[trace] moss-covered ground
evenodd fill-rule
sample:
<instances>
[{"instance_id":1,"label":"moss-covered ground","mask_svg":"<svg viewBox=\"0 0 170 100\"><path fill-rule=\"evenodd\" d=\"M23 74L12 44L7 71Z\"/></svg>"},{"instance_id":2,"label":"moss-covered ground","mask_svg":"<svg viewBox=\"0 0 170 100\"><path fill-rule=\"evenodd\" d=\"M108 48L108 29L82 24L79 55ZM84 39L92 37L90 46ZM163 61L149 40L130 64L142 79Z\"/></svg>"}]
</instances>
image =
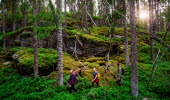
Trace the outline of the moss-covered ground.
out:
<instances>
[{"instance_id":1,"label":"moss-covered ground","mask_svg":"<svg viewBox=\"0 0 170 100\"><path fill-rule=\"evenodd\" d=\"M66 53L63 53L64 80L64 86L57 86L57 66L58 52L53 49L38 48L38 62L39 68L41 73L46 73L45 75L41 75L37 77L33 77L33 60L34 62L33 53L33 48L22 47L8 48L5 52L0 48L0 97L1 100L7 99L8 100L31 100L29 99L38 100L95 100L102 100L106 98L108 100L142 100L145 96L153 100L170 100L170 87L170 51L168 51L158 64L154 77L147 88L146 84L149 79L152 69L153 63L150 59L149 43L150 39L149 34L146 30L137 29L137 54L139 81L139 94L138 98L134 98L131 94L131 66L125 67L125 53L118 53L110 56L110 60L108 63L106 57L79 57L80 63L78 59ZM110 32L109 27L93 27L89 28L89 33L82 29L78 29L76 25L82 24L81 20L73 20L69 17L67 17L67 28L62 30L69 35L69 38L75 38L77 33L81 41L91 41L94 43L101 45L109 45L111 40L112 43L119 45L122 51L125 49L123 45L124 41L123 34L124 36L123 27L115 27L115 32ZM9 32L5 35L10 39L18 35L23 36L27 34L22 32L25 30L29 30L33 31L38 32L38 39L49 37L51 32L55 31L55 27L40 27L35 29L31 26L20 28L14 32ZM83 71L83 76L81 77L78 76L78 82L75 87L79 90L71 94L68 91L68 86L67 81L69 77L69 70L72 69L76 70L84 67L80 64L83 63L86 67ZM125 70L125 74L123 75L122 82L124 86L119 87L115 82L114 76L117 69L116 63L118 63L118 61ZM101 75L100 80L101 87L91 88L91 80L94 66ZM104 71L105 65L113 63L113 64L106 73L106 81L104 81ZM160 43L155 41L154 52L157 53L160 47ZM27 70L30 75L23 75L21 72ZM168 33L165 43L169 43L170 37ZM162 39L162 32L158 32L157 36ZM94 16L94 20L102 20L98 16ZM0 43L2 46L2 32L0 35ZM166 50L166 46L161 49L161 53ZM128 34L130 37L130 28L128 28ZM33 20L29 19L29 24ZM110 38L110 34L113 36ZM128 40L130 43L130 38Z\"/></svg>"}]
</instances>

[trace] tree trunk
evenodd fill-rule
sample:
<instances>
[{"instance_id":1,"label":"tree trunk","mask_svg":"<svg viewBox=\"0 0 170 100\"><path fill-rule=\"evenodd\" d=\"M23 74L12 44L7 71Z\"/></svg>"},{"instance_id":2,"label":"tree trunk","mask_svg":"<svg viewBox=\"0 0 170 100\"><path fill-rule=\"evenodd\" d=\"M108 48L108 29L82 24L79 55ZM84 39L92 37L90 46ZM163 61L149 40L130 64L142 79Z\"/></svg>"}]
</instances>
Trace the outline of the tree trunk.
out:
<instances>
[{"instance_id":1,"label":"tree trunk","mask_svg":"<svg viewBox=\"0 0 170 100\"><path fill-rule=\"evenodd\" d=\"M24 28L27 24L27 14L25 10L24 12L23 16L24 14L23 21L23 26Z\"/></svg>"},{"instance_id":2,"label":"tree trunk","mask_svg":"<svg viewBox=\"0 0 170 100\"><path fill-rule=\"evenodd\" d=\"M56 4L57 2L57 9L59 10L58 14L59 12L58 17L58 27L57 25L58 31L58 38L57 36L58 42L58 83L59 85L63 85L63 56L62 58L63 45L61 44L63 44L62 29L61 13L62 9L61 0L57 0Z\"/></svg>"},{"instance_id":3,"label":"tree trunk","mask_svg":"<svg viewBox=\"0 0 170 100\"><path fill-rule=\"evenodd\" d=\"M156 6L155 11L156 9L155 14L155 18L156 16L155 21L155 26L157 33L158 31L158 24L159 26L158 19L159 14L158 16L159 12L159 1L156 0L155 3L156 1Z\"/></svg>"},{"instance_id":4,"label":"tree trunk","mask_svg":"<svg viewBox=\"0 0 170 100\"><path fill-rule=\"evenodd\" d=\"M125 17L124 18L124 34L125 42L124 40L125 48L126 62L126 67L128 67L130 63L129 53L128 48L129 48L128 45L128 39L127 26L126 12L126 0L123 0L124 4L125 15L124 13Z\"/></svg>"},{"instance_id":5,"label":"tree trunk","mask_svg":"<svg viewBox=\"0 0 170 100\"><path fill-rule=\"evenodd\" d=\"M38 41L36 35L37 37L37 32L34 32L33 38L34 40L34 75L37 76L39 74L38 69ZM33 12L34 18L37 14L37 9L36 4L37 4L36 0L35 1L33 4L33 8L34 10ZM37 22L37 21L35 18L34 28L38 27Z\"/></svg>"},{"instance_id":6,"label":"tree trunk","mask_svg":"<svg viewBox=\"0 0 170 100\"><path fill-rule=\"evenodd\" d=\"M153 4L152 0L148 0L149 4L149 17L150 29L149 27L150 33L150 38L151 36L150 41L150 55L152 62L154 59L154 47L153 49L154 43L154 39L152 38L154 34L153 33L153 7L152 2Z\"/></svg>"},{"instance_id":7,"label":"tree trunk","mask_svg":"<svg viewBox=\"0 0 170 100\"><path fill-rule=\"evenodd\" d=\"M137 57L136 50L137 52L136 47L136 31L135 16L135 0L130 0L130 19L131 33L131 56L132 70L132 80L131 78L132 84L132 92L133 96L136 96L137 98L138 94L138 79L137 64Z\"/></svg>"},{"instance_id":8,"label":"tree trunk","mask_svg":"<svg viewBox=\"0 0 170 100\"><path fill-rule=\"evenodd\" d=\"M139 10L139 4L140 0L136 0L136 5L137 9L136 13L137 12L136 16L137 15L136 19L137 17L138 20L138 24L140 20L139 19L139 12L140 8Z\"/></svg>"},{"instance_id":9,"label":"tree trunk","mask_svg":"<svg viewBox=\"0 0 170 100\"><path fill-rule=\"evenodd\" d=\"M16 29L16 4L15 3L17 2L14 2L12 10L13 22L12 27L12 31L15 31Z\"/></svg>"},{"instance_id":10,"label":"tree trunk","mask_svg":"<svg viewBox=\"0 0 170 100\"><path fill-rule=\"evenodd\" d=\"M166 25L167 28L170 21L170 0L166 1L168 2L168 17L169 15Z\"/></svg>"},{"instance_id":11,"label":"tree trunk","mask_svg":"<svg viewBox=\"0 0 170 100\"><path fill-rule=\"evenodd\" d=\"M66 0L64 0L64 11L65 17L66 17L67 9ZM65 19L65 23L64 28L68 27L67 26L66 18Z\"/></svg>"},{"instance_id":12,"label":"tree trunk","mask_svg":"<svg viewBox=\"0 0 170 100\"><path fill-rule=\"evenodd\" d=\"M90 0L89 3L89 12L92 17L93 15L94 11L93 13L94 9L94 5L93 0Z\"/></svg>"},{"instance_id":13,"label":"tree trunk","mask_svg":"<svg viewBox=\"0 0 170 100\"><path fill-rule=\"evenodd\" d=\"M5 22L5 6L3 2L2 4L2 24L3 38L3 50L7 49L6 48L6 46L5 33L6 32L5 25L6 27Z\"/></svg>"},{"instance_id":14,"label":"tree trunk","mask_svg":"<svg viewBox=\"0 0 170 100\"><path fill-rule=\"evenodd\" d=\"M88 24L87 11L87 7L86 0L84 2L83 15L83 19L84 23L83 21L84 25L83 26L86 30L88 33Z\"/></svg>"}]
</instances>

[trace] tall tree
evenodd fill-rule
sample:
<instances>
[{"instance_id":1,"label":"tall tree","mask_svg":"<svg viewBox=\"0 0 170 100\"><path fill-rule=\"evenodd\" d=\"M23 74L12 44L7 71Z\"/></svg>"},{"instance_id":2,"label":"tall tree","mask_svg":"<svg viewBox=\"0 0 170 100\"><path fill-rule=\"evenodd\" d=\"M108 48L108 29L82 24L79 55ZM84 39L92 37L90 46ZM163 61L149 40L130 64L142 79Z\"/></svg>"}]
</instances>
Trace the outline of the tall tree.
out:
<instances>
[{"instance_id":1,"label":"tall tree","mask_svg":"<svg viewBox=\"0 0 170 100\"><path fill-rule=\"evenodd\" d=\"M39 74L38 69L38 43L37 36L37 32L34 32L33 36L34 42L34 75L37 76ZM35 21L34 22L34 28L37 28L38 27L37 22L37 17L36 19L37 13L37 5L36 7L37 3L37 0L34 0L33 7L33 13Z\"/></svg>"},{"instance_id":2,"label":"tall tree","mask_svg":"<svg viewBox=\"0 0 170 100\"><path fill-rule=\"evenodd\" d=\"M137 12L136 10L137 15L136 13L137 16L136 17L138 20L139 22L139 14L140 8L139 10L140 7L139 6L140 0L136 0L136 4Z\"/></svg>"},{"instance_id":3,"label":"tall tree","mask_svg":"<svg viewBox=\"0 0 170 100\"><path fill-rule=\"evenodd\" d=\"M128 45L128 38L127 27L127 23L126 10L127 9L126 6L126 0L123 0L123 7L125 11L124 14L125 15L124 20L124 35L125 41L124 42L125 46L125 50L126 62L126 67L128 67L130 63L129 53L128 48L129 48Z\"/></svg>"},{"instance_id":4,"label":"tall tree","mask_svg":"<svg viewBox=\"0 0 170 100\"><path fill-rule=\"evenodd\" d=\"M138 79L137 64L137 55L136 50L137 52L136 43L136 30L135 15L135 0L130 0L130 19L131 33L131 56L132 70L132 80L131 78L132 84L132 95L134 96L138 96Z\"/></svg>"},{"instance_id":5,"label":"tall tree","mask_svg":"<svg viewBox=\"0 0 170 100\"><path fill-rule=\"evenodd\" d=\"M16 29L16 16L17 4L18 0L13 0L11 1L12 5L12 14L13 20L12 27L12 31L15 31Z\"/></svg>"},{"instance_id":6,"label":"tall tree","mask_svg":"<svg viewBox=\"0 0 170 100\"><path fill-rule=\"evenodd\" d=\"M150 55L152 62L154 59L154 50L153 45L154 47L154 43L153 34L154 36L153 29L153 0L148 0L149 6L149 24L150 38Z\"/></svg>"},{"instance_id":7,"label":"tall tree","mask_svg":"<svg viewBox=\"0 0 170 100\"><path fill-rule=\"evenodd\" d=\"M20 8L21 12L23 15L23 24L22 22L23 26L24 28L27 24L27 15L29 7L30 6L28 1L26 0L24 0L21 4Z\"/></svg>"},{"instance_id":8,"label":"tall tree","mask_svg":"<svg viewBox=\"0 0 170 100\"><path fill-rule=\"evenodd\" d=\"M2 24L3 38L3 50L7 49L6 48L5 35L6 30L5 29L5 25L6 27L5 22L5 4L6 3L2 2Z\"/></svg>"},{"instance_id":9,"label":"tall tree","mask_svg":"<svg viewBox=\"0 0 170 100\"><path fill-rule=\"evenodd\" d=\"M62 21L61 17L62 7L62 3L61 2L63 1L59 0L56 0L57 9L58 13L58 19L57 23L58 21L57 25L58 33L58 38L57 36L58 40L58 83L59 85L63 85L63 56L62 58L63 45L61 44L63 44L62 29L62 23L61 19Z\"/></svg>"},{"instance_id":10,"label":"tall tree","mask_svg":"<svg viewBox=\"0 0 170 100\"><path fill-rule=\"evenodd\" d=\"M85 30L88 31L88 23L87 10L87 4L86 0L84 0L84 5L82 13L83 14L82 18L83 16L83 22L84 20L83 24L83 28L87 29Z\"/></svg>"},{"instance_id":11,"label":"tall tree","mask_svg":"<svg viewBox=\"0 0 170 100\"><path fill-rule=\"evenodd\" d=\"M94 9L94 1L92 0L87 0L88 6L88 10L91 16L93 16L93 15L94 11L93 13Z\"/></svg>"},{"instance_id":12,"label":"tall tree","mask_svg":"<svg viewBox=\"0 0 170 100\"><path fill-rule=\"evenodd\" d=\"M155 29L156 27L155 31L158 31L158 20L159 8L159 0L155 0Z\"/></svg>"}]
</instances>

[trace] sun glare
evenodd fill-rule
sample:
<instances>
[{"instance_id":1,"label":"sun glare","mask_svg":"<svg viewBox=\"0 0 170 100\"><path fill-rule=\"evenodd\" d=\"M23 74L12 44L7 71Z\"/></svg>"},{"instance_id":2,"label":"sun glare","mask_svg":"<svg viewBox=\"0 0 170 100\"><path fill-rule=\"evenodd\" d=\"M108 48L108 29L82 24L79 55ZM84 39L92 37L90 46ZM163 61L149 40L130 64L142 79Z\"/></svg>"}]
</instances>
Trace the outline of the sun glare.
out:
<instances>
[{"instance_id":1,"label":"sun glare","mask_svg":"<svg viewBox=\"0 0 170 100\"><path fill-rule=\"evenodd\" d=\"M148 19L149 17L149 15L147 11L141 11L139 14L139 18L142 19Z\"/></svg>"}]
</instances>

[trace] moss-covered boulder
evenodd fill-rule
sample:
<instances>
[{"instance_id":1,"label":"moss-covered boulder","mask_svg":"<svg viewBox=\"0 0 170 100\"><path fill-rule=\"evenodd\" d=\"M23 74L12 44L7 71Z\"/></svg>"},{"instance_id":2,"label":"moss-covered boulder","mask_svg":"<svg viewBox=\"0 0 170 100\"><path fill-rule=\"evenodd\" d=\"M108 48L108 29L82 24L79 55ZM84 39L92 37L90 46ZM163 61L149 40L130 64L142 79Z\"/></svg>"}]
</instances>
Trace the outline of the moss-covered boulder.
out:
<instances>
[{"instance_id":1,"label":"moss-covered boulder","mask_svg":"<svg viewBox=\"0 0 170 100\"><path fill-rule=\"evenodd\" d=\"M33 69L34 57L33 52L34 52L33 48L18 47L8 50L14 52L12 56L13 60L17 63L16 67L19 73L23 75L28 75L33 74ZM39 48L38 51L38 63L39 71L40 75L47 75L56 70L57 70L58 53L57 51L53 49L49 49ZM63 53L63 57L64 73L68 73L70 69L78 69L76 68L81 67L81 64L76 61L69 55L65 53Z\"/></svg>"}]
</instances>

